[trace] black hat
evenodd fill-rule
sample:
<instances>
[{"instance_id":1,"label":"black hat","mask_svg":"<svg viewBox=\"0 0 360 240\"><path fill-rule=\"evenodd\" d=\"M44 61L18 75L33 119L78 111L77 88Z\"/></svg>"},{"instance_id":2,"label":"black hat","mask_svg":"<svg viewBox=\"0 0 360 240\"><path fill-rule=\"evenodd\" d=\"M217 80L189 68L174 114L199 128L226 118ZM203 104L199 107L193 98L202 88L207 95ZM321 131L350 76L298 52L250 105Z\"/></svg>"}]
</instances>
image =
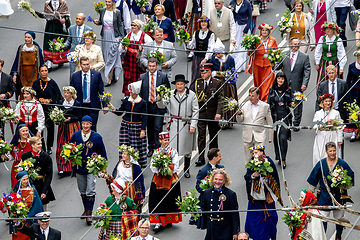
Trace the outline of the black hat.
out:
<instances>
[{"instance_id":1,"label":"black hat","mask_svg":"<svg viewBox=\"0 0 360 240\"><path fill-rule=\"evenodd\" d=\"M182 74L179 74L175 76L175 80L170 83L175 84L176 82L180 82L181 81L186 83L186 85L189 81L184 78L186 77Z\"/></svg>"}]
</instances>

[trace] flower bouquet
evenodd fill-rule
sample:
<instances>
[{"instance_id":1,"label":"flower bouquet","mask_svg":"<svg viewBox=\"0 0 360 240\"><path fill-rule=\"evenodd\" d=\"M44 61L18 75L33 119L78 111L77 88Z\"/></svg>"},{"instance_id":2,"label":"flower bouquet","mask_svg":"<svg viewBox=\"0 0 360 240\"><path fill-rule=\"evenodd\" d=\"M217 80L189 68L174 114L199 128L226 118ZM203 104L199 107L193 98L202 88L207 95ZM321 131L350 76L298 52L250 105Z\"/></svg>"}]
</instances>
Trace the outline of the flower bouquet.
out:
<instances>
[{"instance_id":1,"label":"flower bouquet","mask_svg":"<svg viewBox=\"0 0 360 240\"><path fill-rule=\"evenodd\" d=\"M12 144L8 144L6 141L2 140L0 140L0 156L8 153L12 151L12 146L13 146Z\"/></svg>"},{"instance_id":2,"label":"flower bouquet","mask_svg":"<svg viewBox=\"0 0 360 240\"><path fill-rule=\"evenodd\" d=\"M97 208L97 211L94 211L94 215L96 215L99 217L101 217L97 224L96 224L95 228L104 227L102 228L107 229L109 228L110 220L112 220L112 218L110 215L110 213L113 211L108 209L110 208L108 207L104 204L100 204L100 207Z\"/></svg>"},{"instance_id":3,"label":"flower bouquet","mask_svg":"<svg viewBox=\"0 0 360 240\"><path fill-rule=\"evenodd\" d=\"M59 124L64 122L66 119L64 115L64 111L59 108L56 105L51 112L50 114L50 118L56 125L60 125Z\"/></svg>"},{"instance_id":4,"label":"flower bouquet","mask_svg":"<svg viewBox=\"0 0 360 240\"><path fill-rule=\"evenodd\" d=\"M304 219L301 218L302 214L302 213L298 211L291 210L287 212L286 212L284 216L283 218L282 216L282 220L284 220L284 222L289 228L291 233L292 239L294 236L295 230L297 227L301 227L302 223L303 223Z\"/></svg>"},{"instance_id":5,"label":"flower bouquet","mask_svg":"<svg viewBox=\"0 0 360 240\"><path fill-rule=\"evenodd\" d=\"M237 100L230 97L231 98L227 97L222 97L222 101L224 105L223 104L224 110L224 112L233 111L238 111L239 109L239 105Z\"/></svg>"},{"instance_id":6,"label":"flower bouquet","mask_svg":"<svg viewBox=\"0 0 360 240\"><path fill-rule=\"evenodd\" d=\"M121 43L123 47L126 47L130 45L129 42L130 44L130 39L126 37L122 39Z\"/></svg>"},{"instance_id":7,"label":"flower bouquet","mask_svg":"<svg viewBox=\"0 0 360 240\"><path fill-rule=\"evenodd\" d=\"M348 171L343 169L342 167L337 165L335 169L327 176L327 179L331 180L331 187L333 188L341 186L346 187L344 188L349 188L353 187L352 179L348 174L347 175Z\"/></svg>"},{"instance_id":8,"label":"flower bouquet","mask_svg":"<svg viewBox=\"0 0 360 240\"><path fill-rule=\"evenodd\" d=\"M283 38L285 34L291 32L291 28L295 26L295 25L294 21L290 19L290 10L291 9L287 8L283 15L278 22L277 25L279 28L280 33L281 31L281 37ZM276 17L279 17L279 14L277 14Z\"/></svg>"},{"instance_id":9,"label":"flower bouquet","mask_svg":"<svg viewBox=\"0 0 360 240\"><path fill-rule=\"evenodd\" d=\"M100 14L100 9L105 7L105 2L99 1L98 3L94 2L94 8L97 13Z\"/></svg>"},{"instance_id":10,"label":"flower bouquet","mask_svg":"<svg viewBox=\"0 0 360 240\"><path fill-rule=\"evenodd\" d=\"M239 44L247 50L251 49L255 49L257 44L259 44L261 40L259 36L257 35L245 34L244 37L243 41Z\"/></svg>"},{"instance_id":11,"label":"flower bouquet","mask_svg":"<svg viewBox=\"0 0 360 240\"><path fill-rule=\"evenodd\" d=\"M108 105L111 101L111 100L113 97L111 93L107 92L105 92L107 93L103 92L103 95L99 95L100 100L103 101ZM110 107L109 108L110 110L114 110Z\"/></svg>"},{"instance_id":12,"label":"flower bouquet","mask_svg":"<svg viewBox=\"0 0 360 240\"><path fill-rule=\"evenodd\" d=\"M152 166L158 169L161 176L170 176L172 175L172 171L169 166L169 165L172 161L172 155L165 151L155 151L155 152L152 158L153 158L153 161Z\"/></svg>"},{"instance_id":13,"label":"flower bouquet","mask_svg":"<svg viewBox=\"0 0 360 240\"><path fill-rule=\"evenodd\" d=\"M303 93L301 92L296 92L292 95L294 96L292 100L292 102L296 105L301 103L302 102L307 101L307 99ZM291 107L293 108L292 105Z\"/></svg>"},{"instance_id":14,"label":"flower bouquet","mask_svg":"<svg viewBox=\"0 0 360 240\"><path fill-rule=\"evenodd\" d=\"M69 52L71 53L66 54L66 56L69 62L70 62L76 65L78 63L79 59L78 55L74 52Z\"/></svg>"},{"instance_id":15,"label":"flower bouquet","mask_svg":"<svg viewBox=\"0 0 360 240\"><path fill-rule=\"evenodd\" d=\"M123 144L122 145L117 148L119 148L119 152L127 152L125 153L129 156L132 156L134 160L138 160L140 158L139 155L139 151L136 151L133 147Z\"/></svg>"},{"instance_id":16,"label":"flower bouquet","mask_svg":"<svg viewBox=\"0 0 360 240\"><path fill-rule=\"evenodd\" d=\"M285 57L287 56L283 54L282 50L271 50L268 54L264 54L264 57L270 61L271 63L275 63L279 62Z\"/></svg>"},{"instance_id":17,"label":"flower bouquet","mask_svg":"<svg viewBox=\"0 0 360 240\"><path fill-rule=\"evenodd\" d=\"M20 0L18 3L18 9L22 10L22 11L26 10L29 11L31 10L31 6L30 2L24 0ZM36 11L32 12L32 14L35 18L39 18L39 16L34 12Z\"/></svg>"},{"instance_id":18,"label":"flower bouquet","mask_svg":"<svg viewBox=\"0 0 360 240\"><path fill-rule=\"evenodd\" d=\"M183 198L182 202L180 197L179 195L176 199L176 203L179 207L179 209L183 212L197 212L200 208L201 207L199 205L200 201L196 196L197 191L194 189L190 189L192 190L187 191L183 197ZM200 215L199 213L194 213L196 214L193 214L195 220L197 220Z\"/></svg>"},{"instance_id":19,"label":"flower bouquet","mask_svg":"<svg viewBox=\"0 0 360 240\"><path fill-rule=\"evenodd\" d=\"M82 164L82 156L81 158L82 151L84 147L82 144L76 145L74 143L63 144L63 148L60 154L66 161L70 161L72 164L72 166L79 165L81 166Z\"/></svg>"},{"instance_id":20,"label":"flower bouquet","mask_svg":"<svg viewBox=\"0 0 360 240\"><path fill-rule=\"evenodd\" d=\"M345 122L340 118L336 118L338 119L331 119L324 123L327 125L326 130L332 131L343 130L345 126L346 125L341 125Z\"/></svg>"},{"instance_id":21,"label":"flower bouquet","mask_svg":"<svg viewBox=\"0 0 360 240\"><path fill-rule=\"evenodd\" d=\"M94 20L91 15L92 14L89 14L86 19L87 22L94 22Z\"/></svg>"},{"instance_id":22,"label":"flower bouquet","mask_svg":"<svg viewBox=\"0 0 360 240\"><path fill-rule=\"evenodd\" d=\"M186 45L188 44L191 38L190 34L191 33L187 32L187 28L183 25L176 24L176 22L173 23L174 29L175 34L176 42L180 42L180 48L184 42L185 46Z\"/></svg>"},{"instance_id":23,"label":"flower bouquet","mask_svg":"<svg viewBox=\"0 0 360 240\"><path fill-rule=\"evenodd\" d=\"M143 8L147 7L148 5L149 7L149 3L148 0L135 0L136 3L138 7Z\"/></svg>"},{"instance_id":24,"label":"flower bouquet","mask_svg":"<svg viewBox=\"0 0 360 240\"><path fill-rule=\"evenodd\" d=\"M158 65L160 65L161 67L162 63L163 63L167 61L167 59L163 53L159 52L158 48L157 50L149 52L148 55L148 59L151 58L156 58L158 63Z\"/></svg>"},{"instance_id":25,"label":"flower bouquet","mask_svg":"<svg viewBox=\"0 0 360 240\"><path fill-rule=\"evenodd\" d=\"M143 27L143 32L144 32L150 36L152 36L153 33L156 27L158 27L158 23L153 21L153 20L151 17L150 19Z\"/></svg>"},{"instance_id":26,"label":"flower bouquet","mask_svg":"<svg viewBox=\"0 0 360 240\"><path fill-rule=\"evenodd\" d=\"M301 1L309 7L307 8L311 8L310 5L310 0L303 0Z\"/></svg>"},{"instance_id":27,"label":"flower bouquet","mask_svg":"<svg viewBox=\"0 0 360 240\"><path fill-rule=\"evenodd\" d=\"M16 171L15 172L27 171L28 173L29 178L30 178L33 180L35 180L38 175L39 175L38 172L41 168L39 167L35 168L34 165L34 163L37 161L33 158L29 158L25 160L20 160L20 163L14 167L18 168L14 170Z\"/></svg>"},{"instance_id":28,"label":"flower bouquet","mask_svg":"<svg viewBox=\"0 0 360 240\"><path fill-rule=\"evenodd\" d=\"M245 165L246 168L251 170L255 172L259 172L262 175L266 175L273 172L273 168L270 166L270 162L268 160L265 155L256 155L253 159L249 160L251 161Z\"/></svg>"},{"instance_id":29,"label":"flower bouquet","mask_svg":"<svg viewBox=\"0 0 360 240\"><path fill-rule=\"evenodd\" d=\"M3 107L0 110L0 120L5 123L10 122L10 121L17 122L18 120L15 114L15 110L11 108Z\"/></svg>"},{"instance_id":30,"label":"flower bouquet","mask_svg":"<svg viewBox=\"0 0 360 240\"><path fill-rule=\"evenodd\" d=\"M216 74L222 74L226 81L227 79L229 84L235 84L237 82L238 74L235 70L235 68L230 68L232 69L229 69L225 71L217 71Z\"/></svg>"},{"instance_id":31,"label":"flower bouquet","mask_svg":"<svg viewBox=\"0 0 360 240\"><path fill-rule=\"evenodd\" d=\"M200 184L199 186L204 190L212 188L212 186L210 184L211 176L212 172L210 170L208 174L204 179L202 179Z\"/></svg>"},{"instance_id":32,"label":"flower bouquet","mask_svg":"<svg viewBox=\"0 0 360 240\"><path fill-rule=\"evenodd\" d=\"M156 87L157 98L158 96L160 99L164 99L165 101L170 99L171 95L171 89L166 87L165 85L161 85L158 87Z\"/></svg>"},{"instance_id":33,"label":"flower bouquet","mask_svg":"<svg viewBox=\"0 0 360 240\"><path fill-rule=\"evenodd\" d=\"M0 200L0 210L4 213L9 212L9 218L27 218L28 212L29 212L29 208L27 206L23 201L20 195L15 192L13 192L9 195L3 193L3 197L1 202Z\"/></svg>"},{"instance_id":34,"label":"flower bouquet","mask_svg":"<svg viewBox=\"0 0 360 240\"><path fill-rule=\"evenodd\" d=\"M346 107L349 113L349 121L350 123L354 122L358 122L360 118L360 108L356 103L356 98L351 104L349 103L345 103L346 105ZM359 129L360 127L360 123L355 123L357 129Z\"/></svg>"},{"instance_id":35,"label":"flower bouquet","mask_svg":"<svg viewBox=\"0 0 360 240\"><path fill-rule=\"evenodd\" d=\"M91 173L95 176L99 174L98 173L104 170L108 167L108 163L107 159L95 153L94 153L90 156L92 157L86 157L88 158L86 168L87 168L89 173Z\"/></svg>"},{"instance_id":36,"label":"flower bouquet","mask_svg":"<svg viewBox=\"0 0 360 240\"><path fill-rule=\"evenodd\" d=\"M51 42L51 40L49 41L50 49L53 53L57 53L58 52L60 53L64 51L63 45L64 47L65 45L64 40L66 39L59 37L57 39L53 39Z\"/></svg>"}]
</instances>

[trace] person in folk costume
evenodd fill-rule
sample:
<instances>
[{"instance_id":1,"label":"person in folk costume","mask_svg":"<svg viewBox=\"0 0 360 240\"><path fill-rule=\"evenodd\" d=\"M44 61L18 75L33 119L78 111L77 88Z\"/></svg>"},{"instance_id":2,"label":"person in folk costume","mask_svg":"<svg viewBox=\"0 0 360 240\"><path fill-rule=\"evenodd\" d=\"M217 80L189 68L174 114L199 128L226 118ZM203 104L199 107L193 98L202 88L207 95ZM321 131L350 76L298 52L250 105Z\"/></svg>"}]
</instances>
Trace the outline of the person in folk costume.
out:
<instances>
[{"instance_id":1,"label":"person in folk costume","mask_svg":"<svg viewBox=\"0 0 360 240\"><path fill-rule=\"evenodd\" d=\"M34 185L40 195L41 200L45 210L47 210L47 205L50 201L54 201L55 197L52 189L51 184L53 172L52 160L50 156L44 151L42 151L42 142L40 137L31 137L29 141L31 147L31 151L27 152L22 155L21 160L25 160L31 158L35 159L34 168L35 169L39 167L38 175L34 181Z\"/></svg>"},{"instance_id":2,"label":"person in folk costume","mask_svg":"<svg viewBox=\"0 0 360 240\"><path fill-rule=\"evenodd\" d=\"M115 111L111 111L116 115L121 116L124 110L126 112L122 118L121 126L119 133L119 146L124 145L132 146L136 151L139 151L139 158L138 162L142 168L147 167L147 155L146 151L147 147L146 130L147 125L148 121L147 110L147 105L146 101L139 96L141 85L141 81L128 84L128 88L130 93L130 97L125 97L120 108L116 109L111 103L104 109L108 110L110 106ZM121 160L121 152L119 155L119 160Z\"/></svg>"},{"instance_id":3,"label":"person in folk costume","mask_svg":"<svg viewBox=\"0 0 360 240\"><path fill-rule=\"evenodd\" d=\"M119 153L122 155L118 162L115 166L112 173L112 177L116 180L120 178L125 182L125 188L124 188L126 196L127 196L133 200L137 207L136 209L140 212L143 204L145 201L145 192L144 177L142 173L141 167L137 161L139 158L139 152L134 149L133 147L122 144L119 148Z\"/></svg>"},{"instance_id":4,"label":"person in folk costume","mask_svg":"<svg viewBox=\"0 0 360 240\"><path fill-rule=\"evenodd\" d=\"M84 208L84 212L81 216L81 219L86 219L86 223L91 226L92 220L91 216L95 200L96 191L95 186L96 182L96 178L93 174L89 173L87 167L87 163L88 157L95 153L95 154L100 155L106 159L107 159L107 155L105 147L102 136L98 133L91 129L92 124L92 120L90 116L86 115L81 119L81 125L82 129L76 132L71 136L70 143L74 143L77 145L82 144L84 148L83 149L81 154L82 160L82 164L80 167L79 165L73 166L73 170L77 175L77 181L78 187L82 200ZM104 172L107 170L105 168ZM86 218L83 216L88 216Z\"/></svg>"},{"instance_id":5,"label":"person in folk costume","mask_svg":"<svg viewBox=\"0 0 360 240\"><path fill-rule=\"evenodd\" d=\"M332 65L336 66L338 74L340 79L344 79L343 76L344 68L347 61L347 57L343 43L341 39L338 35L341 30L336 24L331 22L329 23L325 22L320 28L325 32L325 36L320 37L318 43L319 43L316 47L314 55L316 67L316 69L318 72L317 80L317 84L328 79L328 77L326 74L326 70L327 66ZM318 90L319 85L317 85Z\"/></svg>"},{"instance_id":6,"label":"person in folk costume","mask_svg":"<svg viewBox=\"0 0 360 240\"><path fill-rule=\"evenodd\" d=\"M17 181L16 185L12 189L12 193L15 193L21 196L22 200L29 209L29 211L27 214L27 218L35 217L36 214L44 211L44 209L38 192L34 186L32 181L29 177L27 171L20 171L16 176ZM16 231L19 229L14 228L12 224L9 225L12 235L12 240L30 240L31 238L23 233ZM35 219L27 219L20 222L25 225L30 226L34 223L39 222Z\"/></svg>"},{"instance_id":7,"label":"person in folk costume","mask_svg":"<svg viewBox=\"0 0 360 240\"><path fill-rule=\"evenodd\" d=\"M196 50L191 52L194 57L189 55L188 59L192 58L192 71L191 86L195 80L201 77L199 65L207 62L212 56L213 48L215 44L215 34L211 30L210 23L210 19L203 15L197 21L200 30L196 30L192 37L192 38L188 45L188 49Z\"/></svg>"},{"instance_id":8,"label":"person in folk costume","mask_svg":"<svg viewBox=\"0 0 360 240\"><path fill-rule=\"evenodd\" d=\"M176 139L170 142L170 147L176 148L180 156L184 154L184 166L185 178L190 178L190 170L188 170L190 166L191 157L192 151L196 149L196 137L195 133L197 124L199 106L196 95L193 91L187 88L186 85L189 81L185 79L185 76L181 74L177 74L173 83L177 89L171 90L171 95L170 99L161 98L158 96L157 104L159 108L167 108L170 115L170 119L169 124L167 129L170 133L171 136L176 136ZM180 119L183 117L196 119L185 123Z\"/></svg>"},{"instance_id":9,"label":"person in folk costume","mask_svg":"<svg viewBox=\"0 0 360 240\"><path fill-rule=\"evenodd\" d=\"M143 47L139 45L130 45L125 46L121 45L120 52L125 52L125 57L124 62L127 63L123 65L124 73L124 80L122 92L127 96L129 96L128 85L139 80L140 75L144 73L140 67L137 63L137 57L138 53L142 51ZM129 37L130 43L139 44L147 44L153 42L152 38L141 30L145 23L137 19L132 21L131 26L131 32L126 35L127 39Z\"/></svg>"},{"instance_id":10,"label":"person in folk costume","mask_svg":"<svg viewBox=\"0 0 360 240\"><path fill-rule=\"evenodd\" d=\"M54 53L50 50L50 46L49 41L53 41L54 39L58 39L58 37L66 39L66 37L57 35L58 34L68 35L68 29L71 25L70 16L70 12L68 8L67 4L65 0L49 0L45 2L44 11L42 12L38 12L32 9L29 10L29 12L34 13L34 12L41 18L47 19L46 20L45 32L49 32L53 34L45 34L43 44L44 55L44 59L49 69L51 69L53 64L59 64L61 67L63 63L68 62L66 56L71 50L63 51L62 53L58 52Z\"/></svg>"},{"instance_id":11,"label":"person in folk costume","mask_svg":"<svg viewBox=\"0 0 360 240\"><path fill-rule=\"evenodd\" d=\"M47 65L43 64L45 65L40 66L39 70L40 74L40 78L36 80L33 84L32 88L36 92L36 96L38 100L41 104L43 108L45 116L45 124L47 131L46 148L45 145L43 146L45 151L46 149L50 156L52 153L52 149L54 141L54 133L55 127L53 122L50 117L52 106L50 107L46 104L58 104L62 98L61 92L58 85L55 80L54 80L47 76L49 71Z\"/></svg>"},{"instance_id":12,"label":"person in folk costume","mask_svg":"<svg viewBox=\"0 0 360 240\"><path fill-rule=\"evenodd\" d=\"M301 219L303 219L301 226L294 229L294 235L292 239L294 240L298 240L298 237L306 237L304 236L309 235L315 240L327 240L323 226L322 221L320 218L313 217L304 213L303 213L301 217ZM304 210L317 215L321 215L319 210L317 209L305 208L308 206L319 206L316 196L309 190L307 189L302 189L299 200L300 203L300 207L304 207Z\"/></svg>"},{"instance_id":13,"label":"person in folk costume","mask_svg":"<svg viewBox=\"0 0 360 240\"><path fill-rule=\"evenodd\" d=\"M235 192L228 188L232 183L229 176L224 169L214 169L211 175L210 180L210 186L214 186L213 187L204 191L202 195L201 210L204 211L213 211L214 213L210 213L203 214L205 219L207 220L206 225L206 233L205 240L232 240L236 239L238 234L240 230L240 218L238 210L239 208L236 192ZM231 210L235 212L221 212L224 211L231 211Z\"/></svg>"},{"instance_id":14,"label":"person in folk costume","mask_svg":"<svg viewBox=\"0 0 360 240\"><path fill-rule=\"evenodd\" d=\"M14 76L13 77L13 81L15 84L16 95L16 99L18 99L20 95L20 100L24 99L21 91L22 87L32 87L33 82L39 77L39 68L44 62L43 52L41 48L38 43L34 41L36 37L35 33L31 31L27 31L25 34L25 43L20 45L18 48L15 59L12 66L10 75Z\"/></svg>"},{"instance_id":15,"label":"person in folk costume","mask_svg":"<svg viewBox=\"0 0 360 240\"><path fill-rule=\"evenodd\" d=\"M122 215L124 211L134 210L136 209L136 205L133 200L123 193L126 188L124 180L119 178L110 184L111 188L111 196L107 197L104 203L111 211L110 215ZM127 236L131 236L135 231L137 226L137 221L135 220L134 227L127 229L123 222L123 218L128 218L128 216L114 216L110 221L109 228L105 229L102 227L97 240L110 240L110 234L117 236L117 235L122 234L121 240L125 240L128 239ZM131 211L131 213L136 213L138 212ZM137 215L136 219L140 218Z\"/></svg>"},{"instance_id":16,"label":"person in folk costume","mask_svg":"<svg viewBox=\"0 0 360 240\"><path fill-rule=\"evenodd\" d=\"M57 139L56 160L57 164L58 174L61 178L71 175L72 170L72 166L70 161L66 161L60 154L63 148L63 145L69 142L72 135L76 132L80 130L79 122L81 119L82 113L79 101L77 101L77 92L75 88L71 86L64 86L63 89L64 95L64 99L60 100L59 104L61 105L60 109L64 112L64 117L67 119L63 121L65 122L60 123L58 128Z\"/></svg>"},{"instance_id":17,"label":"person in folk costume","mask_svg":"<svg viewBox=\"0 0 360 240\"><path fill-rule=\"evenodd\" d=\"M178 212L178 207L176 203L175 199L179 198L181 201L181 194L180 183L177 174L179 171L179 159L178 155L177 150L169 146L170 136L168 132L161 132L159 135L159 139L161 147L156 150L152 157L150 168L154 175L151 183L149 199L149 212L152 213L150 217L150 222L156 224L153 230L156 233L160 231L166 227L171 227L173 223L178 223L182 221L182 214L165 214L168 213ZM168 165L171 170L171 175L163 176L159 173L159 169L153 166L154 158L161 152L166 152L171 159L171 163ZM171 189L170 193L167 192ZM165 197L166 193L168 195Z\"/></svg>"},{"instance_id":18,"label":"person in folk costume","mask_svg":"<svg viewBox=\"0 0 360 240\"><path fill-rule=\"evenodd\" d=\"M259 145L248 149L253 155L252 161L261 156L266 157L266 158L274 172L263 175L248 169L244 177L246 182L246 187L248 198L248 210L263 209L275 209L275 199L283 206L280 190L280 185L278 173L275 165L271 158L265 155L265 146ZM249 234L252 239L263 240L276 239L278 216L276 211L248 211L247 213L245 225L245 231Z\"/></svg>"},{"instance_id":19,"label":"person in folk costume","mask_svg":"<svg viewBox=\"0 0 360 240\"><path fill-rule=\"evenodd\" d=\"M260 87L260 100L264 102L268 101L267 100L268 94L270 88L273 84L275 77L275 75L271 65L270 61L264 57L264 55L270 53L271 50L276 50L277 46L276 39L271 36L270 35L273 26L264 23L260 25L259 24L258 28L260 32L259 36L261 39L260 43L256 45L256 51L252 56L248 65L249 69L248 70L249 74L253 74L254 84L255 87ZM249 54L252 52L250 50Z\"/></svg>"},{"instance_id":20,"label":"person in folk costume","mask_svg":"<svg viewBox=\"0 0 360 240\"><path fill-rule=\"evenodd\" d=\"M348 202L353 203L350 196L347 195L347 191L348 187L341 185L336 186L338 187L331 187L332 181L326 177L337 168L341 168L341 171L347 170L347 175L351 178L351 182L354 187L355 180L354 177L354 172L346 161L338 157L337 156L337 146L335 142L328 142L325 146L327 156L319 161L317 163L313 168L307 180L309 185L309 189L314 193L318 184L320 185L319 189L317 192L319 206L333 206L335 199L340 205L344 205ZM320 210L320 214L325 217L330 217L330 213L333 212L333 218L337 220L346 221L345 216L345 211L338 209L336 210ZM341 225L336 224L336 240L341 240L341 237L344 227ZM332 198L326 188L326 184L329 187L334 199ZM327 222L323 222L324 228L326 233L327 227ZM325 184L324 178L326 178L326 182Z\"/></svg>"}]
</instances>

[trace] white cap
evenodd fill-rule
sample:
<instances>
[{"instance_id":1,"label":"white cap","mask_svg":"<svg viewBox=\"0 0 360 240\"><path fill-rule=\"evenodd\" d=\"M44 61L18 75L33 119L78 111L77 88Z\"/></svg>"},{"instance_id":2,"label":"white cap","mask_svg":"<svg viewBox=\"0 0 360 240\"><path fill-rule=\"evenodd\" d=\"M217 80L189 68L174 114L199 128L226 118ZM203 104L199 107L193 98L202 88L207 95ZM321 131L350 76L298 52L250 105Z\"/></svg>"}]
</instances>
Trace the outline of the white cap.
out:
<instances>
[{"instance_id":1,"label":"white cap","mask_svg":"<svg viewBox=\"0 0 360 240\"><path fill-rule=\"evenodd\" d=\"M39 221L46 222L50 220L50 217L52 213L50 212L40 212L35 215L35 217L42 218L38 220L41 220Z\"/></svg>"},{"instance_id":2,"label":"white cap","mask_svg":"<svg viewBox=\"0 0 360 240\"><path fill-rule=\"evenodd\" d=\"M221 40L218 38L217 39L214 46L214 52L217 53L224 53L225 49L225 47Z\"/></svg>"}]
</instances>

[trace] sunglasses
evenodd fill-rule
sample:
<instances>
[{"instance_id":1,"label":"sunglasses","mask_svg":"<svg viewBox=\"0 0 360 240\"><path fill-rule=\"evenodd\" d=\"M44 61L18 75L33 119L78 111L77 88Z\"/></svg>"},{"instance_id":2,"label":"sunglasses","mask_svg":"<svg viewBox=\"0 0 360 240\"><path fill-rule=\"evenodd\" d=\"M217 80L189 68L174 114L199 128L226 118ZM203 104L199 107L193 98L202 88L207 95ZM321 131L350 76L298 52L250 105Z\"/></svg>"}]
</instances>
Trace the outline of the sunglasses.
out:
<instances>
[{"instance_id":1,"label":"sunglasses","mask_svg":"<svg viewBox=\"0 0 360 240\"><path fill-rule=\"evenodd\" d=\"M131 26L136 27L138 25L134 24L131 24Z\"/></svg>"},{"instance_id":2,"label":"sunglasses","mask_svg":"<svg viewBox=\"0 0 360 240\"><path fill-rule=\"evenodd\" d=\"M220 5L222 3L213 3L216 5Z\"/></svg>"}]
</instances>

